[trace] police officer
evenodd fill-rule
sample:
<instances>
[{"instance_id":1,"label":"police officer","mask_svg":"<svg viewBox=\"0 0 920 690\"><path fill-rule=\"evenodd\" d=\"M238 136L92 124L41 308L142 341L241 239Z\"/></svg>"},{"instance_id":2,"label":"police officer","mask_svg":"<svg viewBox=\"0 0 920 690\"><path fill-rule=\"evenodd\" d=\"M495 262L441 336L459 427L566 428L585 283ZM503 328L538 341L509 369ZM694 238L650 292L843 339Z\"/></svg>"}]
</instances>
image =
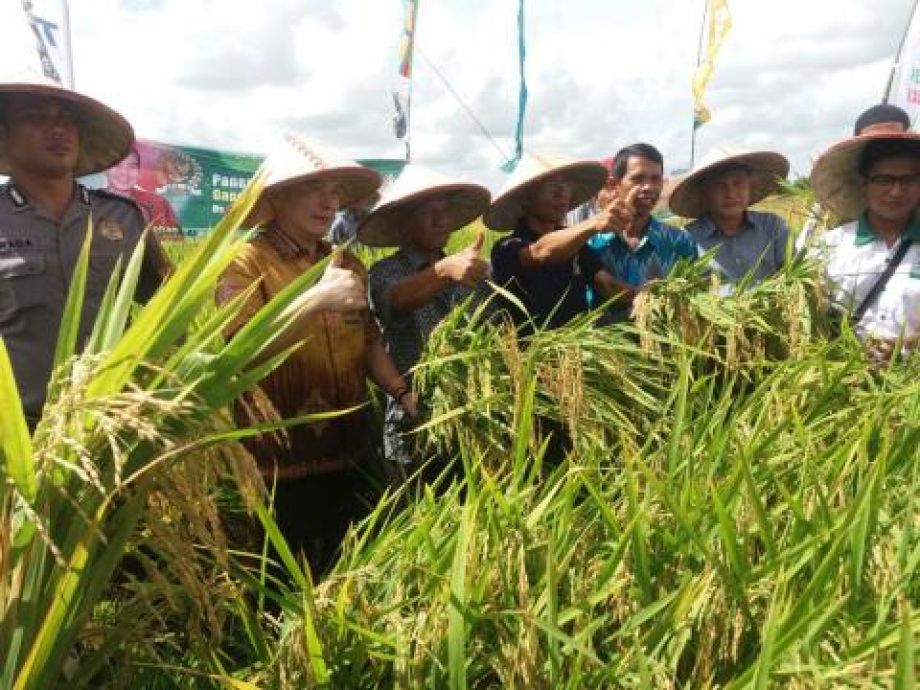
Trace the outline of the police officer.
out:
<instances>
[{"instance_id":1,"label":"police officer","mask_svg":"<svg viewBox=\"0 0 920 690\"><path fill-rule=\"evenodd\" d=\"M41 413L52 368L55 345L70 282L90 222L93 234L79 339L81 345L90 333L104 293L119 256L126 262L140 240L145 224L140 210L133 201L99 190L89 190L73 178L103 170L123 158L134 141L133 129L122 116L95 100L53 84L32 83L0 83L0 172L11 179L0 187L0 334L9 352L26 417L33 428ZM165 277L168 264L151 233L147 235L145 255L136 298L146 300Z\"/></svg>"}]
</instances>

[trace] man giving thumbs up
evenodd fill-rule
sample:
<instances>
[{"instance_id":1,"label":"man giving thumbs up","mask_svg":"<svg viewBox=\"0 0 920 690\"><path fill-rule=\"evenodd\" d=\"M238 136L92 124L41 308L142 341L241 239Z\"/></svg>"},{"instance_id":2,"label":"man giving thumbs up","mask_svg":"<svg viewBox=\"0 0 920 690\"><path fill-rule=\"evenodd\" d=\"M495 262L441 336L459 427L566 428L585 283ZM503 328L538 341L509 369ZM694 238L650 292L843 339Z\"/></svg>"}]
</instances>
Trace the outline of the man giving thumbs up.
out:
<instances>
[{"instance_id":1,"label":"man giving thumbs up","mask_svg":"<svg viewBox=\"0 0 920 690\"><path fill-rule=\"evenodd\" d=\"M405 378L411 381L411 369L418 361L429 335L439 322L460 302L469 296L473 288L489 275L489 263L481 257L485 234L481 230L467 247L448 256L444 251L451 234L479 217L489 205L489 191L482 186L455 181L415 164L406 167L381 204L367 217L358 230L358 240L370 246L399 247L399 251L373 265L369 275L371 306L380 324L388 352ZM398 400L390 398L385 431L385 449L390 459L405 463L411 459L398 430Z\"/></svg>"}]
</instances>

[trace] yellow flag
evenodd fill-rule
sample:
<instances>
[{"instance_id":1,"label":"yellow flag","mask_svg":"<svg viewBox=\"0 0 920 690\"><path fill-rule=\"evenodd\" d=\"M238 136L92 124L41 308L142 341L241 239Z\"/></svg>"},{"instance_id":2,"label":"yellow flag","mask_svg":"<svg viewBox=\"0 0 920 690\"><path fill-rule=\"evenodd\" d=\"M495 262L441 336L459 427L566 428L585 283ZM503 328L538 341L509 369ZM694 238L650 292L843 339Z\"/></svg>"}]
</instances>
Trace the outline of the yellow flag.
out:
<instances>
[{"instance_id":1,"label":"yellow flag","mask_svg":"<svg viewBox=\"0 0 920 690\"><path fill-rule=\"evenodd\" d=\"M731 28L732 22L731 17L726 0L708 0L706 9L707 15L705 53L702 57L692 81L692 91L694 99L694 126L698 127L710 120L710 113L703 101L703 95L711 79L714 69L716 56Z\"/></svg>"}]
</instances>

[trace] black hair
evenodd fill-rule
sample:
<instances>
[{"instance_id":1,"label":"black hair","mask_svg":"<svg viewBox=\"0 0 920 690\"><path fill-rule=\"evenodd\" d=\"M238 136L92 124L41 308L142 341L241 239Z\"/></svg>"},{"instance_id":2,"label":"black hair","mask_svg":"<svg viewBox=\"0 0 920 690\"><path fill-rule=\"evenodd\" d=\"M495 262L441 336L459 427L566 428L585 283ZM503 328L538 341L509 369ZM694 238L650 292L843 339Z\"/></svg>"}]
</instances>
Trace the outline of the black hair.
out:
<instances>
[{"instance_id":1,"label":"black hair","mask_svg":"<svg viewBox=\"0 0 920 690\"><path fill-rule=\"evenodd\" d=\"M658 164L663 168L663 156L655 147L649 144L640 142L621 148L614 156L612 168L612 176L620 180L625 176L628 164L628 160L632 157L644 159Z\"/></svg>"},{"instance_id":2,"label":"black hair","mask_svg":"<svg viewBox=\"0 0 920 690\"><path fill-rule=\"evenodd\" d=\"M920 139L881 139L869 142L861 153L858 164L858 174L865 178L876 164L883 159L906 156L920 158Z\"/></svg>"},{"instance_id":3,"label":"black hair","mask_svg":"<svg viewBox=\"0 0 920 690\"><path fill-rule=\"evenodd\" d=\"M909 130L911 123L909 115L901 108L895 105L885 103L881 103L873 106L864 111L857 119L854 126L854 135L860 135L865 128L880 124L895 123L902 125L905 130Z\"/></svg>"}]
</instances>

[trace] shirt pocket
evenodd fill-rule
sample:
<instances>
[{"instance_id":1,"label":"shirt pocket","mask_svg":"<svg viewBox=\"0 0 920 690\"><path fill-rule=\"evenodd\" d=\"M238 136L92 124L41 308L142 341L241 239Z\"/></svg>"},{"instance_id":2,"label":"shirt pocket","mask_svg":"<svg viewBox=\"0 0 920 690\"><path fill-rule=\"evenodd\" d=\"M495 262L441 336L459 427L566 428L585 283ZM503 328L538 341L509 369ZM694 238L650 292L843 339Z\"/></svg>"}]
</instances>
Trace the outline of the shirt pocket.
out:
<instances>
[{"instance_id":1,"label":"shirt pocket","mask_svg":"<svg viewBox=\"0 0 920 690\"><path fill-rule=\"evenodd\" d=\"M119 248L108 248L99 250L91 251L87 277L87 286L88 290L97 291L104 291L108 285L117 263L122 254ZM123 273L125 266L125 261L123 258L120 269Z\"/></svg>"},{"instance_id":2,"label":"shirt pocket","mask_svg":"<svg viewBox=\"0 0 920 690\"><path fill-rule=\"evenodd\" d=\"M0 257L0 323L8 321L21 311L41 304L46 297L48 285L44 284L46 267L45 257L38 255L14 255Z\"/></svg>"}]
</instances>

